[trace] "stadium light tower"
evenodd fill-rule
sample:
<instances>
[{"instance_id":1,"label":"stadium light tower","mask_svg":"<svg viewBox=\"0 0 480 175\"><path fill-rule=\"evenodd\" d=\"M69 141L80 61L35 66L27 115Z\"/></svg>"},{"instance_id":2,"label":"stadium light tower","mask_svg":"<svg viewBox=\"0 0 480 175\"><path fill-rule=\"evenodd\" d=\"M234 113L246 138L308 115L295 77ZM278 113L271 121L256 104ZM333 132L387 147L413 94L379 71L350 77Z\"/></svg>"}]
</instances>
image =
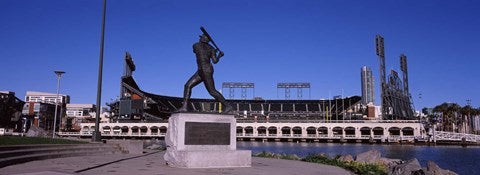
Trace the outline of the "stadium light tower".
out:
<instances>
[{"instance_id":1,"label":"stadium light tower","mask_svg":"<svg viewBox=\"0 0 480 175\"><path fill-rule=\"evenodd\" d=\"M247 97L247 89L252 89L253 91L253 98L255 98L255 87L254 83L244 82L225 82L223 83L222 84L222 91L224 88L228 88L229 90L229 97L230 99L234 99L235 97L235 90L233 89L240 88L241 90L241 98L245 100Z\"/></svg>"},{"instance_id":2,"label":"stadium light tower","mask_svg":"<svg viewBox=\"0 0 480 175\"><path fill-rule=\"evenodd\" d=\"M60 83L61 76L66 72L59 70L54 71L55 75L56 73L57 79L57 90L55 104L55 109L54 120L53 127L52 138L55 138L55 136L56 122L58 110L59 93Z\"/></svg>"},{"instance_id":3,"label":"stadium light tower","mask_svg":"<svg viewBox=\"0 0 480 175\"><path fill-rule=\"evenodd\" d=\"M101 107L101 98L102 80L103 62L104 42L105 25L106 5L106 0L104 0L103 7L102 25L101 34L100 48L99 65L98 79L97 90L96 112L95 130L92 135L92 141L95 142L100 142L101 140L101 134L99 131L99 126Z\"/></svg>"},{"instance_id":4,"label":"stadium light tower","mask_svg":"<svg viewBox=\"0 0 480 175\"><path fill-rule=\"evenodd\" d=\"M285 98L286 100L290 99L290 89L292 88L296 88L297 90L297 99L299 99L299 100L303 98L303 88L308 89L309 93L309 99L310 97L310 83L277 83L277 99L278 97L278 90L280 89L284 89L285 91Z\"/></svg>"}]
</instances>

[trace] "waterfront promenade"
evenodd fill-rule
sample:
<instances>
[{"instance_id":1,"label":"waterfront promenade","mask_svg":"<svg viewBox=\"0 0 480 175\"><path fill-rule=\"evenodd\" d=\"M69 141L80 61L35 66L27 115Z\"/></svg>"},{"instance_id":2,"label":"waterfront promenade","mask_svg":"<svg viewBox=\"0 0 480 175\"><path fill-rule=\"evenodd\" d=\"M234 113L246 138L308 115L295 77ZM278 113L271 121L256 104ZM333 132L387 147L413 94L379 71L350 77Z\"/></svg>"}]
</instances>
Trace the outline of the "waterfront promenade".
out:
<instances>
[{"instance_id":1,"label":"waterfront promenade","mask_svg":"<svg viewBox=\"0 0 480 175\"><path fill-rule=\"evenodd\" d=\"M246 168L186 169L168 167L163 159L163 152L149 151L151 152L141 155L118 155L96 156L86 156L62 158L36 161L10 166L0 169L0 175L22 174L35 175L56 175L79 174L111 174L164 175L187 175L196 174L200 175L215 174L243 175L248 174L252 175L269 174L283 175L302 174L329 174L348 175L352 173L341 168L333 166L299 161L264 158L252 157L252 167Z\"/></svg>"}]
</instances>

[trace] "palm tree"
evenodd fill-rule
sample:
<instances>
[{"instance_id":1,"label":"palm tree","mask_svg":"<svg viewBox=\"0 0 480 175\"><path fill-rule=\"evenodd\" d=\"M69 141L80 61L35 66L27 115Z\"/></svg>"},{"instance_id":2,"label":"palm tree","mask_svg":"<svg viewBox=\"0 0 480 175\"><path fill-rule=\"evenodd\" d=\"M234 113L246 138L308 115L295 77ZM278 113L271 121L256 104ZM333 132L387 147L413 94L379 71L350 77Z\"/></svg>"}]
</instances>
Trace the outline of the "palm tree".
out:
<instances>
[{"instance_id":1,"label":"palm tree","mask_svg":"<svg viewBox=\"0 0 480 175\"><path fill-rule=\"evenodd\" d=\"M470 133L469 128L472 114L474 114L475 109L470 106L471 105L467 105L463 107L460 110L461 115L462 115L461 119L462 129L464 133Z\"/></svg>"},{"instance_id":2,"label":"palm tree","mask_svg":"<svg viewBox=\"0 0 480 175\"><path fill-rule=\"evenodd\" d=\"M441 113L442 119L442 127L443 131L454 131L454 125L458 124L458 121L460 121L458 118L458 113L461 108L458 104L454 103L442 103L442 104L435 107L434 107L433 111L436 113Z\"/></svg>"},{"instance_id":3,"label":"palm tree","mask_svg":"<svg viewBox=\"0 0 480 175\"><path fill-rule=\"evenodd\" d=\"M476 116L477 118L480 114L480 108L474 108L471 113L472 118L471 116L472 129L473 129L472 133L478 134L478 128L474 128L474 127L478 127L478 125L474 124L475 118Z\"/></svg>"}]
</instances>

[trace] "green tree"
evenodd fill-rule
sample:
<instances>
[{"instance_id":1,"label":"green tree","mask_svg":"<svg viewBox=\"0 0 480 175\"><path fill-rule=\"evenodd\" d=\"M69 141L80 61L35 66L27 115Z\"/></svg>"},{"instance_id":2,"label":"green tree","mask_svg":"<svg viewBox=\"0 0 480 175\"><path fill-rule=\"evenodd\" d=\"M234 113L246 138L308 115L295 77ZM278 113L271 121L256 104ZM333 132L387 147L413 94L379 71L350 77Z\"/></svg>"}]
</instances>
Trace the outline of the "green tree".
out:
<instances>
[{"instance_id":1,"label":"green tree","mask_svg":"<svg viewBox=\"0 0 480 175\"><path fill-rule=\"evenodd\" d=\"M453 124L454 125L458 125L459 122L461 117L459 116L459 112L461 108L462 107L455 103L442 103L442 104L435 107L434 107L433 111L436 113L441 113L442 120L441 121L442 126L441 126L443 131L449 131L453 132L454 130Z\"/></svg>"}]
</instances>

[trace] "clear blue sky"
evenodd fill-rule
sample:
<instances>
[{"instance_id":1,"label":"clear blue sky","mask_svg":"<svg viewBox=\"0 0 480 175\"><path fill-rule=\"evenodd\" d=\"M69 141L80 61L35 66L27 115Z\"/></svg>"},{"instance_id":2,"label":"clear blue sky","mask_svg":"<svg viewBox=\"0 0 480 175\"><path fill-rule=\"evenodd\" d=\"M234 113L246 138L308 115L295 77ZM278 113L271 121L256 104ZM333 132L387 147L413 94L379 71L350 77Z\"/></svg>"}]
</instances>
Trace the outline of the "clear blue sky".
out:
<instances>
[{"instance_id":1,"label":"clear blue sky","mask_svg":"<svg viewBox=\"0 0 480 175\"><path fill-rule=\"evenodd\" d=\"M102 104L116 98L119 94L120 77L122 73L124 51L130 51L138 69L133 75L143 91L172 96L182 96L184 83L195 71L196 65L191 45L198 40L199 26L204 25L226 55L215 67L216 88L220 90L222 82L253 82L256 86L256 95L268 99L277 99L276 82L310 82L312 99L328 98L329 94L340 95L343 91L345 96L361 95L360 78L360 69L363 64L372 68L376 81L376 102L380 101L378 60L375 54L374 36L379 33L385 37L387 73L391 69L399 70L399 55L404 52L408 58L410 89L416 107L432 106L445 102L456 102L464 106L467 99L471 99L473 106L478 107L480 103L479 61L480 49L480 2L470 0L452 1L396 1L392 0L344 1L227 1L109 0L107 7ZM60 69L67 72L61 81L61 93L70 94L72 103L95 103L96 94L102 7L103 0L51 0L47 1L29 0L1 0L0 5L0 53L1 57L0 90L16 91L18 97L23 98L26 91L37 91L56 92L56 78L52 70ZM202 84L193 90L193 97L210 98Z\"/></svg>"}]
</instances>

